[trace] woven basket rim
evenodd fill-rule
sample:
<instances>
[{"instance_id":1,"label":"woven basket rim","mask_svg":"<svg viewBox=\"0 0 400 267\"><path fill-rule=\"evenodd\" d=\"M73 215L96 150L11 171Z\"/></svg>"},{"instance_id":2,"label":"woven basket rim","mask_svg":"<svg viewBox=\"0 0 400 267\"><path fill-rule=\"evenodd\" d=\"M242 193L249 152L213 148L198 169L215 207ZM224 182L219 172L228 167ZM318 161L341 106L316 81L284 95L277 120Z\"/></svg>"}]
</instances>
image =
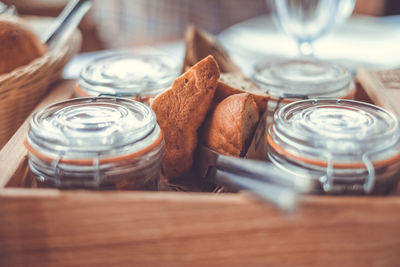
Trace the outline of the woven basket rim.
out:
<instances>
[{"instance_id":1,"label":"woven basket rim","mask_svg":"<svg viewBox=\"0 0 400 267\"><path fill-rule=\"evenodd\" d=\"M29 63L18 67L9 72L0 75L0 82L2 82L7 79L11 77L21 76L26 74L26 70L31 69L33 69L28 72L30 72L34 69L37 69L41 67L41 66L54 58L56 58L61 54L62 54L63 50L68 49L67 43L71 43L71 39L73 39L74 35L79 34L79 31L75 31L71 37L63 43L54 48L50 50L47 50L45 54L40 57L36 58Z\"/></svg>"},{"instance_id":2,"label":"woven basket rim","mask_svg":"<svg viewBox=\"0 0 400 267\"><path fill-rule=\"evenodd\" d=\"M51 65L53 61L55 61L64 56L70 50L74 49L72 46L80 45L81 32L77 29L71 36L62 43L61 43L52 49L47 51L44 55L33 60L29 63L25 65L16 68L10 72L0 75L0 92L8 89L1 85L3 85L11 80L17 80L28 75L33 75L37 71L47 65Z\"/></svg>"},{"instance_id":3,"label":"woven basket rim","mask_svg":"<svg viewBox=\"0 0 400 267\"><path fill-rule=\"evenodd\" d=\"M41 57L35 59L28 64L17 68L10 72L0 76L0 105L3 109L0 113L0 148L2 147L37 104L46 93L51 83L62 77L62 71L64 67L68 62L79 50L81 44L82 38L80 31L76 30L72 35L65 38L59 44Z\"/></svg>"}]
</instances>

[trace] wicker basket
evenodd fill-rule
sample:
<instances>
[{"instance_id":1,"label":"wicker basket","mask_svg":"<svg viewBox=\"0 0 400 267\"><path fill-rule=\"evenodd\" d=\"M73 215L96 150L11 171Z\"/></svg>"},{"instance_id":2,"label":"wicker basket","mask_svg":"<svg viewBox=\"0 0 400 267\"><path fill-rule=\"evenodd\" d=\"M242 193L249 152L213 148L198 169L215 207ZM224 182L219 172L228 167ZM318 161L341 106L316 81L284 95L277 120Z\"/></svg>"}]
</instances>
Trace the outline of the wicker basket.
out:
<instances>
[{"instance_id":1,"label":"wicker basket","mask_svg":"<svg viewBox=\"0 0 400 267\"><path fill-rule=\"evenodd\" d=\"M69 38L49 51L43 56L34 60L29 64L18 68L9 73L0 75L0 149L4 145L17 129L27 116L40 101L47 91L51 83L61 78L63 68L66 64L79 50L81 45L82 39L81 35L79 31L75 31Z\"/></svg>"}]
</instances>

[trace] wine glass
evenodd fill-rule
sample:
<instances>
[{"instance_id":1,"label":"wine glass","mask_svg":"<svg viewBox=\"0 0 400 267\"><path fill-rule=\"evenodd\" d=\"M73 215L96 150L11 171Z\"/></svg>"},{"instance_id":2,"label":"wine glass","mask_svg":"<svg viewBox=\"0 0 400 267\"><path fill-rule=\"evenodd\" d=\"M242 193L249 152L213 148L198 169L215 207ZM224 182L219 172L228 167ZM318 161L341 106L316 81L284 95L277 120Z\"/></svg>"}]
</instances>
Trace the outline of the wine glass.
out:
<instances>
[{"instance_id":1,"label":"wine glass","mask_svg":"<svg viewBox=\"0 0 400 267\"><path fill-rule=\"evenodd\" d=\"M1 1L0 3L0 15L6 14L7 15L15 15L15 16L17 15L17 11L14 5L8 6L4 4Z\"/></svg>"},{"instance_id":2,"label":"wine glass","mask_svg":"<svg viewBox=\"0 0 400 267\"><path fill-rule=\"evenodd\" d=\"M286 33L297 41L300 57L314 57L313 42L332 29L336 26L342 23L351 15L355 5L356 0L270 0L272 3L272 7L276 22Z\"/></svg>"},{"instance_id":3,"label":"wine glass","mask_svg":"<svg viewBox=\"0 0 400 267\"><path fill-rule=\"evenodd\" d=\"M344 22L351 14L354 8L355 0L269 0L271 1L276 21L281 28L289 35L293 37L298 43L299 57L294 59L283 58L267 59L255 64L253 71L253 80L263 89L269 94L268 110L270 113L270 122L275 111L281 105L301 99L324 97L337 98L352 98L355 93L351 75L348 69L336 63L321 61L314 57L313 42L320 37L339 24Z\"/></svg>"}]
</instances>

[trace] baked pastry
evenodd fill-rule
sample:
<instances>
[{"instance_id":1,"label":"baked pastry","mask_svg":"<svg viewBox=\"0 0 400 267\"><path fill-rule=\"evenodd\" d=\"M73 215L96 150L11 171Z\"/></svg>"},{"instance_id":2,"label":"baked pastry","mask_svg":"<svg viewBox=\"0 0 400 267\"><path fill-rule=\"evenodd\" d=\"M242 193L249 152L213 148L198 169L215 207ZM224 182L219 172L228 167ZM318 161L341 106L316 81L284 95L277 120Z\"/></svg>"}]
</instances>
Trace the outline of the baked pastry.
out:
<instances>
[{"instance_id":1,"label":"baked pastry","mask_svg":"<svg viewBox=\"0 0 400 267\"><path fill-rule=\"evenodd\" d=\"M259 114L263 113L267 106L268 99L268 95L262 90L254 83L247 79L242 76L239 76L232 73L222 73L220 77L218 85L215 94L212 107L215 107L216 105L227 97L231 95L242 93L247 93L251 94L258 107Z\"/></svg>"},{"instance_id":2,"label":"baked pastry","mask_svg":"<svg viewBox=\"0 0 400 267\"><path fill-rule=\"evenodd\" d=\"M229 72L234 73L237 75L244 76L240 69L231 59L228 54L225 50L217 41L215 37L211 34L203 30L199 29L194 26L190 26L187 30L185 35L186 49L183 67L182 73L188 69L206 56L211 55L214 57L219 66L221 73Z\"/></svg>"},{"instance_id":3,"label":"baked pastry","mask_svg":"<svg viewBox=\"0 0 400 267\"><path fill-rule=\"evenodd\" d=\"M0 53L0 75L11 71L18 67L30 63L32 60L41 56L46 52L46 48L39 40L35 34L28 29L28 28L15 18L5 15L0 17L0 42L1 46Z\"/></svg>"},{"instance_id":4,"label":"baked pastry","mask_svg":"<svg viewBox=\"0 0 400 267\"><path fill-rule=\"evenodd\" d=\"M196 64L185 73L176 79L173 83L171 87L159 95L152 101L151 106L155 113L159 124L163 132L165 141L165 156L163 164L163 170L167 179L175 178L184 175L191 169L193 161L193 155L197 145L197 131L204 120L208 111L215 92L220 74L218 65L212 56L208 56Z\"/></svg>"},{"instance_id":5,"label":"baked pastry","mask_svg":"<svg viewBox=\"0 0 400 267\"><path fill-rule=\"evenodd\" d=\"M256 103L251 95L247 93L242 93L229 96L217 105L213 112L209 114L201 131L201 140L202 144L211 149L222 154L239 157L245 154L253 136L253 133L259 120L259 115Z\"/></svg>"}]
</instances>

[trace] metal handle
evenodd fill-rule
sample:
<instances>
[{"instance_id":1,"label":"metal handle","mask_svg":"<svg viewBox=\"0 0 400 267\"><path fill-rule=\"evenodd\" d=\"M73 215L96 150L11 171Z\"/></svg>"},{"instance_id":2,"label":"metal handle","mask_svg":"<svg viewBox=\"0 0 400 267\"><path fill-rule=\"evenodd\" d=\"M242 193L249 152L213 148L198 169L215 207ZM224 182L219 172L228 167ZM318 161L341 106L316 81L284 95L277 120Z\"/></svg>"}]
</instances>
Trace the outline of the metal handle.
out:
<instances>
[{"instance_id":1,"label":"metal handle","mask_svg":"<svg viewBox=\"0 0 400 267\"><path fill-rule=\"evenodd\" d=\"M208 148L201 146L199 149L199 159L197 162L197 170L200 177L206 178L218 184L230 185L236 189L249 191L250 193L267 202L272 203L282 209L290 212L296 208L298 198L302 192L309 192L312 188L312 181L309 179L305 179L290 177L271 163L267 162L233 157L220 154Z\"/></svg>"},{"instance_id":2,"label":"metal handle","mask_svg":"<svg viewBox=\"0 0 400 267\"><path fill-rule=\"evenodd\" d=\"M50 28L48 32L42 36L42 41L50 47L54 47L62 39L61 37L65 38L69 36L76 29L83 17L87 12L90 8L92 4L91 0L71 0L67 5Z\"/></svg>"},{"instance_id":3,"label":"metal handle","mask_svg":"<svg viewBox=\"0 0 400 267\"><path fill-rule=\"evenodd\" d=\"M236 158L222 155L219 155L217 159L216 164L218 169L227 171L231 173L242 174L240 175L251 177L265 183L275 184L281 186L289 188L296 191L305 192L309 192L312 188L312 184L310 179L303 179L294 177L290 177L277 168L274 164L268 162Z\"/></svg>"},{"instance_id":4,"label":"metal handle","mask_svg":"<svg viewBox=\"0 0 400 267\"><path fill-rule=\"evenodd\" d=\"M287 211L294 211L297 206L299 193L295 191L286 187L282 187L282 186L264 182L244 176L231 173L226 171L220 170L216 170L216 174L215 177L217 182L234 187L236 189L241 190L245 190L264 201L271 203L275 205L281 209Z\"/></svg>"}]
</instances>

